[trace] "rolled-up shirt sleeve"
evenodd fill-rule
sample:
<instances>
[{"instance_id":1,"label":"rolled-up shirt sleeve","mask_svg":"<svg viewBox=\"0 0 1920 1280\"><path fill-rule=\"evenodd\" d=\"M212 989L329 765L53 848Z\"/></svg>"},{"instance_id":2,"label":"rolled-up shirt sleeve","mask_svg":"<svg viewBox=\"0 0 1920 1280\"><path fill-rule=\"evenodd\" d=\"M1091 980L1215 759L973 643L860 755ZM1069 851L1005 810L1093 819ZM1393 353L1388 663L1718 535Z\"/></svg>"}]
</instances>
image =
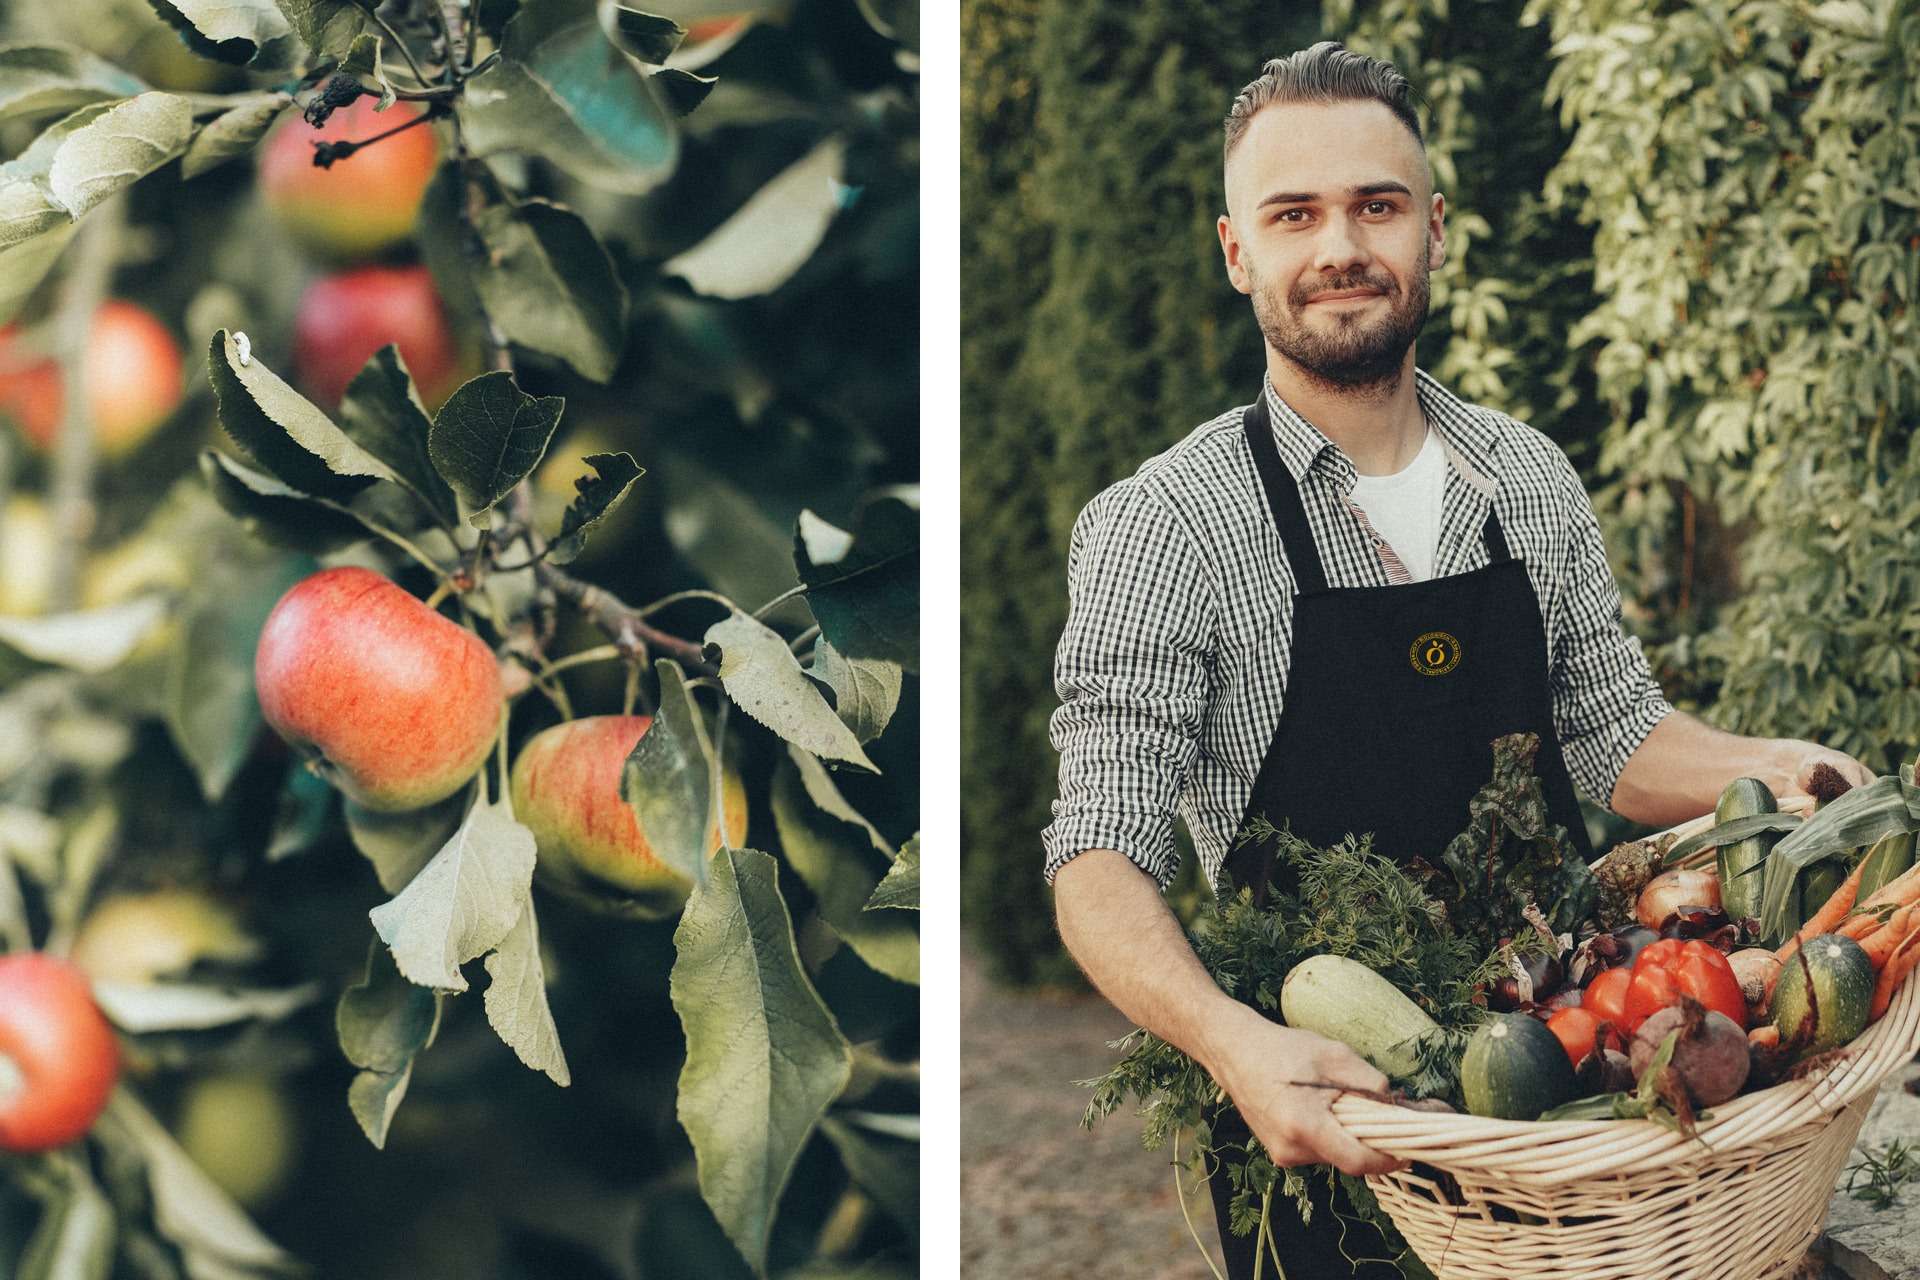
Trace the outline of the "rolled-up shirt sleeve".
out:
<instances>
[{"instance_id":1,"label":"rolled-up shirt sleeve","mask_svg":"<svg viewBox=\"0 0 1920 1280\"><path fill-rule=\"evenodd\" d=\"M1196 555L1188 532L1150 485L1137 476L1103 492L1082 511L1071 540L1068 568L1070 611L1056 654L1055 683L1062 704L1051 718L1051 739L1060 756L1058 798L1053 806L1054 821L1044 834L1046 880L1078 853L1097 848L1122 852L1166 888L1177 870L1178 858L1172 832L1172 817L1193 763L1208 691L1208 655L1213 651L1215 586L1207 565Z\"/></svg>"},{"instance_id":2,"label":"rolled-up shirt sleeve","mask_svg":"<svg viewBox=\"0 0 1920 1280\"><path fill-rule=\"evenodd\" d=\"M1566 594L1562 607L1548 612L1554 623L1549 637L1554 718L1565 760L1575 784L1602 805L1609 803L1618 774L1646 736L1672 709L1652 675L1641 642L1622 627L1621 597L1606 556L1605 544L1592 505L1572 466L1562 456L1556 485L1568 511L1569 535L1558 589Z\"/></svg>"}]
</instances>

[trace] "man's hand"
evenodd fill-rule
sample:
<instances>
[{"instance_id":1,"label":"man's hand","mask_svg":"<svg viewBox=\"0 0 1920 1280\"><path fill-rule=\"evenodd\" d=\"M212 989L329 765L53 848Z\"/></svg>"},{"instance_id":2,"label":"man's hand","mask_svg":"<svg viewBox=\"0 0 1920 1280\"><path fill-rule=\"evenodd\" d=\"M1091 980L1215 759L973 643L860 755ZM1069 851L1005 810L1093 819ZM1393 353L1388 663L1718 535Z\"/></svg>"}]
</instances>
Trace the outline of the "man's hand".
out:
<instances>
[{"instance_id":1,"label":"man's hand","mask_svg":"<svg viewBox=\"0 0 1920 1280\"><path fill-rule=\"evenodd\" d=\"M1708 726L1684 712L1674 711L1659 722L1630 757L1617 778L1609 807L1623 816L1653 826L1672 826L1713 810L1725 785L1740 777L1760 779L1780 800L1807 796L1813 769L1826 763L1855 787L1871 781L1874 775L1864 764L1843 753L1806 741L1741 737Z\"/></svg>"},{"instance_id":2,"label":"man's hand","mask_svg":"<svg viewBox=\"0 0 1920 1280\"><path fill-rule=\"evenodd\" d=\"M1865 765L1846 754L1809 742L1778 739L1780 758L1779 771L1774 777L1762 778L1780 799L1811 795L1812 776L1817 766L1824 764L1836 771L1852 786L1857 787L1873 781L1875 776Z\"/></svg>"},{"instance_id":3,"label":"man's hand","mask_svg":"<svg viewBox=\"0 0 1920 1280\"><path fill-rule=\"evenodd\" d=\"M1405 1167L1405 1163L1365 1146L1350 1135L1330 1111L1340 1092L1335 1086L1378 1092L1388 1088L1388 1078L1345 1046L1320 1035L1275 1024L1243 1005L1234 1005L1246 1016L1229 1019L1208 1042L1206 1067L1232 1099L1276 1166L1328 1163L1353 1176L1383 1174Z\"/></svg>"},{"instance_id":4,"label":"man's hand","mask_svg":"<svg viewBox=\"0 0 1920 1280\"><path fill-rule=\"evenodd\" d=\"M1381 1173L1400 1167L1398 1162L1353 1140L1330 1112L1341 1087L1378 1091L1388 1086L1385 1076L1344 1046L1316 1034L1277 1025L1224 993L1199 961L1153 880L1123 855L1111 850L1087 850L1064 865L1056 875L1054 886L1060 936L1085 973L1122 1014L1194 1057L1231 1097L1276 1164L1330 1163L1351 1174Z\"/></svg>"}]
</instances>

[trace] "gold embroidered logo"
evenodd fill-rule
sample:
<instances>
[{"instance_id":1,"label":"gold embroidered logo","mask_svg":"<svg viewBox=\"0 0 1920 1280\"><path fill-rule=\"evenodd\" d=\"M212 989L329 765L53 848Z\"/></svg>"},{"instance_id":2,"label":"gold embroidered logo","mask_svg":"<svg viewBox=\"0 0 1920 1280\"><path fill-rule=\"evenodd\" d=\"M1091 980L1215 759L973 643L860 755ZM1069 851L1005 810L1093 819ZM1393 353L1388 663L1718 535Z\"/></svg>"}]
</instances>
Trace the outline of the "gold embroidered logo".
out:
<instances>
[{"instance_id":1,"label":"gold embroidered logo","mask_svg":"<svg viewBox=\"0 0 1920 1280\"><path fill-rule=\"evenodd\" d=\"M1461 648L1456 638L1444 632L1433 632L1422 635L1414 643L1409 654L1414 669L1422 675L1433 676L1443 675L1454 669L1461 657Z\"/></svg>"}]
</instances>

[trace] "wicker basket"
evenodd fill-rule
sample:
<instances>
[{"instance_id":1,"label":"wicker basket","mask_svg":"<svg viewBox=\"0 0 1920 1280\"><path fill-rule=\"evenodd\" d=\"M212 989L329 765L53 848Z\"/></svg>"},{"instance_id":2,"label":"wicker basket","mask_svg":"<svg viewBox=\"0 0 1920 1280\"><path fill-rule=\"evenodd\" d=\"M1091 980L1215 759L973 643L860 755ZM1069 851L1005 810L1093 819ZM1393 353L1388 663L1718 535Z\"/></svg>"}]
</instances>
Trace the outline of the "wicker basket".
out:
<instances>
[{"instance_id":1,"label":"wicker basket","mask_svg":"<svg viewBox=\"0 0 1920 1280\"><path fill-rule=\"evenodd\" d=\"M1441 1280L1490 1280L1542 1276L1563 1280L1781 1280L1793 1274L1825 1221L1829 1201L1879 1086L1920 1051L1920 982L1907 981L1883 1017L1855 1039L1844 1059L1803 1079L1744 1095L1713 1109L1693 1140L1648 1120L1525 1122L1417 1112L1349 1094L1335 1100L1333 1112L1352 1135L1377 1150L1417 1163L1398 1173L1367 1180L1413 1249Z\"/></svg>"}]
</instances>

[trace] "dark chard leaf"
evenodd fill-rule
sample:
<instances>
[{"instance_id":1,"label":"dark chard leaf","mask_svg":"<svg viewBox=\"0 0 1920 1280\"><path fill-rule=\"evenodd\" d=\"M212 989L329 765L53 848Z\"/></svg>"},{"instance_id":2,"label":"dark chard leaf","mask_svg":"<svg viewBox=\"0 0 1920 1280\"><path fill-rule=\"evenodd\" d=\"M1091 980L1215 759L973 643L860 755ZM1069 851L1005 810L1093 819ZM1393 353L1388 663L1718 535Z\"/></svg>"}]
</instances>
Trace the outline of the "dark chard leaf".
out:
<instances>
[{"instance_id":1,"label":"dark chard leaf","mask_svg":"<svg viewBox=\"0 0 1920 1280\"><path fill-rule=\"evenodd\" d=\"M903 845L893 866L879 884L866 905L867 911L893 908L918 910L920 906L919 885L919 866L920 838L918 833Z\"/></svg>"},{"instance_id":2,"label":"dark chard leaf","mask_svg":"<svg viewBox=\"0 0 1920 1280\"><path fill-rule=\"evenodd\" d=\"M377 941L371 944L365 978L343 992L336 1009L336 1030L343 1055L361 1071L349 1088L349 1105L375 1148L383 1147L387 1129L406 1092L416 1054L431 1044L439 1027L445 995L410 983L401 974L386 948Z\"/></svg>"},{"instance_id":3,"label":"dark chard leaf","mask_svg":"<svg viewBox=\"0 0 1920 1280\"><path fill-rule=\"evenodd\" d=\"M617 3L610 7L614 32L634 56L647 63L657 65L665 62L679 46L686 34L686 29L671 18L641 11L624 4Z\"/></svg>"},{"instance_id":4,"label":"dark chard leaf","mask_svg":"<svg viewBox=\"0 0 1920 1280\"><path fill-rule=\"evenodd\" d=\"M343 506L302 493L265 474L251 470L211 449L201 455L202 473L219 504L248 528L249 532L277 546L316 553L335 549L371 536L367 526Z\"/></svg>"},{"instance_id":5,"label":"dark chard leaf","mask_svg":"<svg viewBox=\"0 0 1920 1280\"><path fill-rule=\"evenodd\" d=\"M210 342L208 372L215 392L221 424L248 455L295 490L318 497L344 502L376 479L392 479L392 471L347 436L318 409L256 359L242 360L234 340L224 329L217 332Z\"/></svg>"},{"instance_id":6,"label":"dark chard leaf","mask_svg":"<svg viewBox=\"0 0 1920 1280\"><path fill-rule=\"evenodd\" d=\"M339 412L344 433L390 469L394 479L410 491L436 520L449 525L457 519L455 496L428 456L431 424L396 346L390 343L375 354L352 380L343 397Z\"/></svg>"},{"instance_id":7,"label":"dark chard leaf","mask_svg":"<svg viewBox=\"0 0 1920 1280\"><path fill-rule=\"evenodd\" d=\"M475 220L487 252L473 262L475 283L488 315L514 343L562 359L590 381L605 382L611 378L623 349L628 300L609 253L583 220L566 208L535 199L517 204L504 198L486 207Z\"/></svg>"},{"instance_id":8,"label":"dark chard leaf","mask_svg":"<svg viewBox=\"0 0 1920 1280\"><path fill-rule=\"evenodd\" d=\"M782 738L822 758L847 762L874 773L878 772L850 731L827 704L817 686L810 682L783 638L762 623L736 610L726 619L710 628L703 639L709 652L718 650L722 683L735 706Z\"/></svg>"},{"instance_id":9,"label":"dark chard leaf","mask_svg":"<svg viewBox=\"0 0 1920 1280\"><path fill-rule=\"evenodd\" d=\"M897 498L886 497L865 505L856 515L851 541L818 535L820 528L840 532L806 514L794 542L794 558L813 611L827 639L846 658L872 658L895 662L909 672L917 672L919 617L919 560L918 511Z\"/></svg>"},{"instance_id":10,"label":"dark chard leaf","mask_svg":"<svg viewBox=\"0 0 1920 1280\"><path fill-rule=\"evenodd\" d=\"M484 528L488 512L539 464L559 423L565 401L559 397L534 398L519 389L511 374L500 370L471 380L456 390L436 415L429 434L428 449L433 466L456 494L468 519Z\"/></svg>"},{"instance_id":11,"label":"dark chard leaf","mask_svg":"<svg viewBox=\"0 0 1920 1280\"><path fill-rule=\"evenodd\" d=\"M584 460L596 472L592 478L582 477L575 482L578 495L564 514L558 536L551 545L548 556L553 563L564 565L572 562L584 549L588 535L625 497L634 483L644 472L627 453L589 455Z\"/></svg>"},{"instance_id":12,"label":"dark chard leaf","mask_svg":"<svg viewBox=\"0 0 1920 1280\"><path fill-rule=\"evenodd\" d=\"M681 68L666 67L652 74L648 79L675 115L688 116L705 101L718 81L718 77L703 77Z\"/></svg>"},{"instance_id":13,"label":"dark chard leaf","mask_svg":"<svg viewBox=\"0 0 1920 1280\"><path fill-rule=\"evenodd\" d=\"M833 1098L843 1090L851 1072L851 1049L809 981L797 955L792 923L779 891L775 859L757 851L721 849L713 856L707 883L691 897L674 938L678 953L669 987L685 1031L688 1055L679 1080L678 1115L697 1153L700 1189L713 1213L755 1273L766 1276L768 1249L779 1199L805 1146Z\"/></svg>"},{"instance_id":14,"label":"dark chard leaf","mask_svg":"<svg viewBox=\"0 0 1920 1280\"><path fill-rule=\"evenodd\" d=\"M772 800L775 820L785 858L813 893L819 914L867 965L894 980L915 985L919 982L919 936L912 917L894 913L869 913L865 911L888 862L873 846L870 826L854 823L814 803L801 779L801 769L810 765L829 789L832 785L819 762L791 749L776 771Z\"/></svg>"},{"instance_id":15,"label":"dark chard leaf","mask_svg":"<svg viewBox=\"0 0 1920 1280\"><path fill-rule=\"evenodd\" d=\"M699 886L707 876L706 835L713 827L712 781L718 766L715 748L704 718L675 663L663 659L655 662L660 688L658 711L623 767L621 789L654 853L667 865Z\"/></svg>"},{"instance_id":16,"label":"dark chard leaf","mask_svg":"<svg viewBox=\"0 0 1920 1280\"><path fill-rule=\"evenodd\" d=\"M91 103L131 98L148 87L116 66L80 49L58 45L18 44L0 48L0 124L64 114Z\"/></svg>"},{"instance_id":17,"label":"dark chard leaf","mask_svg":"<svg viewBox=\"0 0 1920 1280\"><path fill-rule=\"evenodd\" d=\"M285 91L259 94L247 102L229 108L199 130L183 156L181 172L183 178L191 179L215 168L229 160L250 154L283 111L295 101Z\"/></svg>"},{"instance_id":18,"label":"dark chard leaf","mask_svg":"<svg viewBox=\"0 0 1920 1280\"><path fill-rule=\"evenodd\" d=\"M276 5L273 0L148 0L154 11L178 32L191 50L202 57L234 65L251 65L260 70L279 70L291 65L296 52L293 29L280 10L311 4L311 0L289 0L286 6Z\"/></svg>"}]
</instances>

